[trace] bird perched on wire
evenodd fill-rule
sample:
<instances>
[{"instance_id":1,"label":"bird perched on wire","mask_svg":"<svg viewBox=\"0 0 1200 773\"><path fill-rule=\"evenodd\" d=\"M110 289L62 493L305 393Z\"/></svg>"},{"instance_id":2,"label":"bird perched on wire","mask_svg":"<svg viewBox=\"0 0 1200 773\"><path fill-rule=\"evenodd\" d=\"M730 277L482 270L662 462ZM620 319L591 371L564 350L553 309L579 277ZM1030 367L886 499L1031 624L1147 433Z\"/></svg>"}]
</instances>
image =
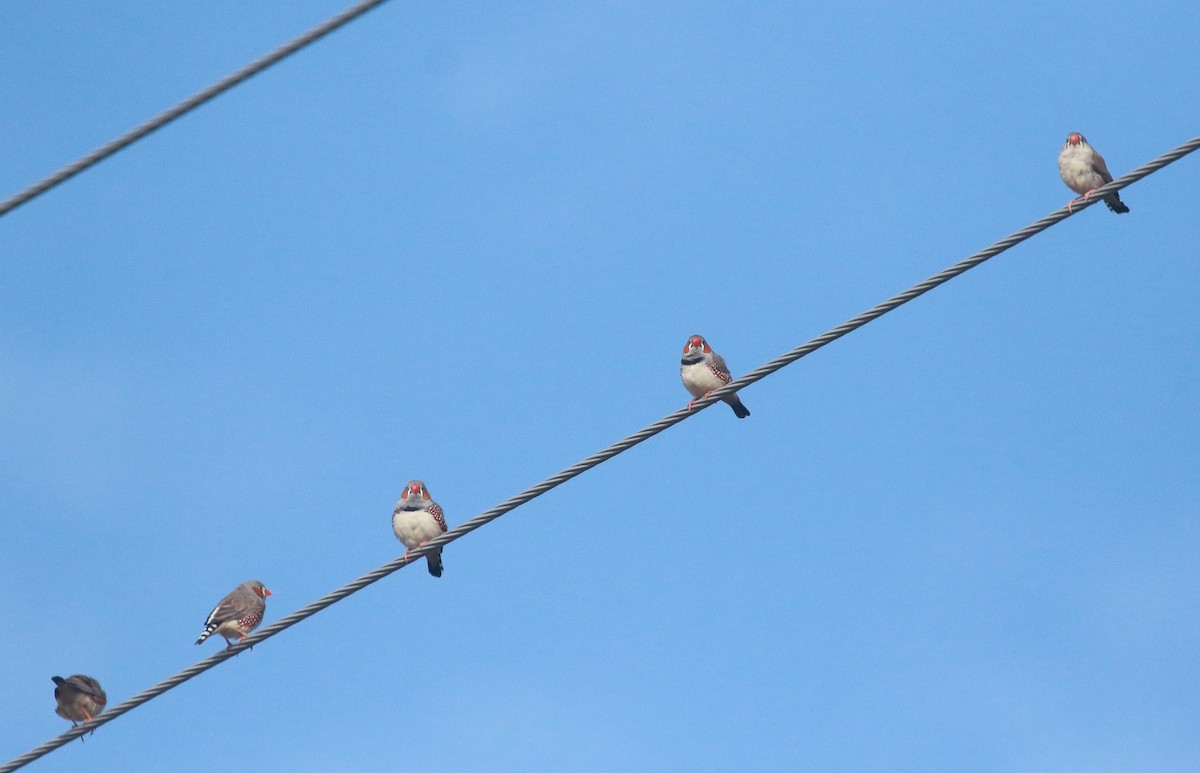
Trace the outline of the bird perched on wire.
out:
<instances>
[{"instance_id":1,"label":"bird perched on wire","mask_svg":"<svg viewBox=\"0 0 1200 773\"><path fill-rule=\"evenodd\" d=\"M417 548L448 530L441 506L432 500L425 484L419 480L413 480L408 482L402 495L397 503L392 516L392 524L395 535L407 548L405 557L411 549ZM429 573L435 577L441 577L443 573L441 548L426 555Z\"/></svg>"},{"instance_id":2,"label":"bird perched on wire","mask_svg":"<svg viewBox=\"0 0 1200 773\"><path fill-rule=\"evenodd\" d=\"M262 621L265 611L265 598L272 594L261 581L249 580L238 586L221 600L208 616L203 631L194 644L200 645L215 632L226 638L228 649L245 639Z\"/></svg>"},{"instance_id":3,"label":"bird perched on wire","mask_svg":"<svg viewBox=\"0 0 1200 773\"><path fill-rule=\"evenodd\" d=\"M1103 158L1080 133L1074 132L1068 135L1058 158L1058 165L1061 177L1066 185L1077 194L1083 194L1085 201L1094 190L1112 181L1112 177ZM1121 201L1117 192L1112 192L1104 197L1104 201L1110 210L1118 214L1130 212L1129 208Z\"/></svg>"},{"instance_id":4,"label":"bird perched on wire","mask_svg":"<svg viewBox=\"0 0 1200 773\"><path fill-rule=\"evenodd\" d=\"M73 725L91 720L103 711L107 702L107 696L97 680L87 675L77 674L64 679L60 676L53 676L51 680L55 683L54 696L57 704L56 714L63 718L71 721Z\"/></svg>"},{"instance_id":5,"label":"bird perched on wire","mask_svg":"<svg viewBox=\"0 0 1200 773\"><path fill-rule=\"evenodd\" d=\"M689 409L696 400L706 396L713 391L732 381L731 373L723 358L714 352L704 338L699 335L692 335L684 345L680 372L683 383L694 399L687 405ZM738 418L745 418L751 414L735 393L722 398L730 406Z\"/></svg>"}]
</instances>

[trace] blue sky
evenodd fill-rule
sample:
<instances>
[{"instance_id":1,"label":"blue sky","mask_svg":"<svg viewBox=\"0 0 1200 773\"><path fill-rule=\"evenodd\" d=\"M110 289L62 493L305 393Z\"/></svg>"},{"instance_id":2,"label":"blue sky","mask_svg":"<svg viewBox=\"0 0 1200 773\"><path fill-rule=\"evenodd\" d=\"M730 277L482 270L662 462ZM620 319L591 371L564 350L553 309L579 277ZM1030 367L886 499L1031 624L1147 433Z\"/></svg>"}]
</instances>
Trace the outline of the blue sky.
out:
<instances>
[{"instance_id":1,"label":"blue sky","mask_svg":"<svg viewBox=\"0 0 1200 773\"><path fill-rule=\"evenodd\" d=\"M92 673L115 704L209 653L192 645L212 604L241 580L259 577L272 589L266 620L273 620L400 554L388 520L405 480L422 477L454 525L684 404L677 359L687 335L701 332L740 374L1066 203L1054 160L1068 131L1084 132L1118 176L1199 133L1194 95L1200 11L1193 3L1020 3L967 7L960 4L389 4L0 221L0 616L0 759L9 760L67 727L53 712L51 674ZM31 770L556 770L1193 770L1200 748L1199 484L1197 158L1187 158L1123 192L1129 216L1094 207L743 392L748 420L718 405L447 548L443 579L407 569L32 765ZM81 4L50 0L0 4L0 39L11 76L0 81L0 191L11 194L338 11L338 3Z\"/></svg>"}]
</instances>

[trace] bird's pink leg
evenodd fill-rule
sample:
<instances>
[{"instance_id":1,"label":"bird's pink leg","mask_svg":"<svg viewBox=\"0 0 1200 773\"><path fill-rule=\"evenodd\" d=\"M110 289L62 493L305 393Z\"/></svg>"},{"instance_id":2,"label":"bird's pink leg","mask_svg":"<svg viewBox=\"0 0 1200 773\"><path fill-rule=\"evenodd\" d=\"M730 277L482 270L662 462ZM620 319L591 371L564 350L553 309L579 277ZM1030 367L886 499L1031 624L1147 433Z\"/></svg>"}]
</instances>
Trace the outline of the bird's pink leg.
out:
<instances>
[{"instance_id":1,"label":"bird's pink leg","mask_svg":"<svg viewBox=\"0 0 1200 773\"><path fill-rule=\"evenodd\" d=\"M90 721L94 719L93 715L90 714L86 709L82 709L83 712L86 718L86 721ZM90 734L94 734L95 730L94 728ZM80 739L82 743L83 737L81 734Z\"/></svg>"},{"instance_id":2,"label":"bird's pink leg","mask_svg":"<svg viewBox=\"0 0 1200 773\"><path fill-rule=\"evenodd\" d=\"M706 398L711 395L714 390L710 390L701 396L696 398L689 402L687 407L690 412L693 405L697 400L701 400Z\"/></svg>"}]
</instances>

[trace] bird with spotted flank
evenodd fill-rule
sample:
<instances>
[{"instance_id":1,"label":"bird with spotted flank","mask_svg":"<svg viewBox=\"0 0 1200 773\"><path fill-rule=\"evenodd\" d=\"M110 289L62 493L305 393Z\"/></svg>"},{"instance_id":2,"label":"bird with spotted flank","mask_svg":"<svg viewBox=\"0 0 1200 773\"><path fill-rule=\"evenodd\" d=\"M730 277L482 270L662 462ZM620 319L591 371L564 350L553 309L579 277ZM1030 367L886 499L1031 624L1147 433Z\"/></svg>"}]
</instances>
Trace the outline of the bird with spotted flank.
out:
<instances>
[{"instance_id":1,"label":"bird with spotted flank","mask_svg":"<svg viewBox=\"0 0 1200 773\"><path fill-rule=\"evenodd\" d=\"M704 397L733 380L730 371L722 357L714 352L706 340L701 335L691 335L684 346L680 373L684 386L694 398L688 405L689 410L696 400ZM751 414L735 393L721 399L731 406L737 418L745 418Z\"/></svg>"},{"instance_id":2,"label":"bird with spotted flank","mask_svg":"<svg viewBox=\"0 0 1200 773\"><path fill-rule=\"evenodd\" d=\"M395 535L406 547L405 558L412 549L418 548L448 530L442 508L431 497L425 484L419 480L413 480L408 482L400 499L396 504L392 517L392 524ZM439 549L426 555L429 574L435 577L441 577L443 573L442 550Z\"/></svg>"},{"instance_id":3,"label":"bird with spotted flank","mask_svg":"<svg viewBox=\"0 0 1200 773\"><path fill-rule=\"evenodd\" d=\"M195 644L200 645L214 633L222 635L227 643L227 650L247 637L261 622L265 613L265 598L272 594L261 581L249 580L240 584L217 604L207 618L204 629Z\"/></svg>"}]
</instances>

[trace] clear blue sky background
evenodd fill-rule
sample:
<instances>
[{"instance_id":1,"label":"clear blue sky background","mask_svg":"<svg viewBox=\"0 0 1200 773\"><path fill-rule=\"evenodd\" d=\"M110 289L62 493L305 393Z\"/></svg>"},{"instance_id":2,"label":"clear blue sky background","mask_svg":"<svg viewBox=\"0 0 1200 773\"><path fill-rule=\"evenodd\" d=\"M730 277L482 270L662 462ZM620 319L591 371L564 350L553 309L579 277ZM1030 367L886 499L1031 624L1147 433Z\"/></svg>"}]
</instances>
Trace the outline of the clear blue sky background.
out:
<instances>
[{"instance_id":1,"label":"clear blue sky background","mask_svg":"<svg viewBox=\"0 0 1200 773\"><path fill-rule=\"evenodd\" d=\"M53 712L51 674L95 674L115 704L216 649L191 646L212 604L242 579L267 582L269 622L400 554L388 518L405 480L420 476L456 524L684 404L677 362L686 335L699 331L742 373L1066 203L1054 160L1068 131L1083 131L1119 175L1197 134L1200 11L1194 2L977 4L455 3L428 5L394 2L0 221L0 759L8 760L67 728ZM1125 191L1129 216L1095 207L745 391L747 421L718 405L448 548L441 581L412 566L33 765L39 771L729 770L1193 771L1200 754L1200 501L1197 157L1189 157ZM11 1L1 4L0 194L18 190L341 9L335 0L145 4Z\"/></svg>"}]
</instances>

